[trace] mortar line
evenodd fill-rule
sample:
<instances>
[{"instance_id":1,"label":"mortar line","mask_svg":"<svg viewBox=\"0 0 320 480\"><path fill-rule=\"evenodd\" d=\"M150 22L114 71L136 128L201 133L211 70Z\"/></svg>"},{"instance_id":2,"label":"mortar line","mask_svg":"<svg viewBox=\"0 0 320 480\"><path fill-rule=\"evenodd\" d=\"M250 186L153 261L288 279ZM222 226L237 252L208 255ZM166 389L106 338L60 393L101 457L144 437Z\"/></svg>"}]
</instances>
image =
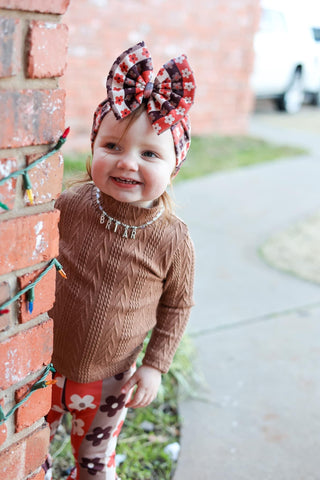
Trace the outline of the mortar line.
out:
<instances>
[{"instance_id":1,"label":"mortar line","mask_svg":"<svg viewBox=\"0 0 320 480\"><path fill-rule=\"evenodd\" d=\"M251 318L244 319L239 321L236 321L210 328L206 328L202 330L188 332L188 335L192 338L196 338L204 335L218 333L221 331L228 330L245 327L249 325L255 325L259 323L265 322L279 316L285 315L302 310L313 308L320 307L320 301L315 303L309 304L296 307L276 312L269 313L259 316Z\"/></svg>"}]
</instances>

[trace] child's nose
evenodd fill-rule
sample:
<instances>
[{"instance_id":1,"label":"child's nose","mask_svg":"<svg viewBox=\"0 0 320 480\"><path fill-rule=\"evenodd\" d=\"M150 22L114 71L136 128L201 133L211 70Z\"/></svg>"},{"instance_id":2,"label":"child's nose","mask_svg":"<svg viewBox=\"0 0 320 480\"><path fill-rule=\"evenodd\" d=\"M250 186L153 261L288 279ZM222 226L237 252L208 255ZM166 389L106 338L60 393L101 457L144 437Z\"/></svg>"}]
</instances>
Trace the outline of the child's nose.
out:
<instances>
[{"instance_id":1,"label":"child's nose","mask_svg":"<svg viewBox=\"0 0 320 480\"><path fill-rule=\"evenodd\" d=\"M134 155L132 154L124 154L119 159L117 163L118 167L118 168L127 170L136 171L138 170L138 162Z\"/></svg>"}]
</instances>

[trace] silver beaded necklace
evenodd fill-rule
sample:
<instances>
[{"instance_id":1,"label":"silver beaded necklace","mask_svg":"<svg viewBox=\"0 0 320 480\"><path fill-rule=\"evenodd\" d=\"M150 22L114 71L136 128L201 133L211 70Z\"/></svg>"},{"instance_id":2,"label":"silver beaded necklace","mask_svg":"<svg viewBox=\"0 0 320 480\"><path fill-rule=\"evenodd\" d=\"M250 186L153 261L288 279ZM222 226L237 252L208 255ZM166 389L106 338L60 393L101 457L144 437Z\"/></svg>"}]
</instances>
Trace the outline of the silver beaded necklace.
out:
<instances>
[{"instance_id":1,"label":"silver beaded necklace","mask_svg":"<svg viewBox=\"0 0 320 480\"><path fill-rule=\"evenodd\" d=\"M110 230L113 225L113 231L117 232L119 226L123 227L124 230L122 236L124 238L128 238L128 234L130 233L130 238L135 240L137 230L145 228L153 223L160 218L164 211L163 205L156 216L146 223L139 226L129 225L122 222L114 218L104 211L101 204L100 199L100 191L96 186L96 199L98 207L102 213L100 217L100 224L106 224L105 228Z\"/></svg>"}]
</instances>

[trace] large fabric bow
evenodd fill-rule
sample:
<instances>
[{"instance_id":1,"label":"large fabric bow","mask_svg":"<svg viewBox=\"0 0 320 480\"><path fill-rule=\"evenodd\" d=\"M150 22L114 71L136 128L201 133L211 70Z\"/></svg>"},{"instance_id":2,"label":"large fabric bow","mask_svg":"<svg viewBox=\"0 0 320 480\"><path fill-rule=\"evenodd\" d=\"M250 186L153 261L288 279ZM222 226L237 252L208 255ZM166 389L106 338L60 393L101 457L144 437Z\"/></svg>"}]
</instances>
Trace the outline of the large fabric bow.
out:
<instances>
[{"instance_id":1,"label":"large fabric bow","mask_svg":"<svg viewBox=\"0 0 320 480\"><path fill-rule=\"evenodd\" d=\"M193 74L185 55L173 59L166 63L159 71L154 81L153 78L153 69L151 56L143 41L122 53L113 64L107 79L106 85L109 103L117 119L124 118L138 108L145 99L147 103L147 111L151 122L156 132L160 134L182 120L185 116L193 103L195 92L195 82Z\"/></svg>"}]
</instances>

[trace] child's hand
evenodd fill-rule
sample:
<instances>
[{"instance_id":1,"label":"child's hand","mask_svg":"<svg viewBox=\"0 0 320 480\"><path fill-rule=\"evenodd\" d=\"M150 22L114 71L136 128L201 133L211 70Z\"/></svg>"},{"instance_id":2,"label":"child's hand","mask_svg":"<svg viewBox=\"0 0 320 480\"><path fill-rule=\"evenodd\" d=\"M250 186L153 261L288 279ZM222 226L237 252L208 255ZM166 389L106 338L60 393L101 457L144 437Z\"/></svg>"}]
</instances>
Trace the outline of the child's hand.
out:
<instances>
[{"instance_id":1,"label":"child's hand","mask_svg":"<svg viewBox=\"0 0 320 480\"><path fill-rule=\"evenodd\" d=\"M126 405L127 408L136 408L145 407L149 405L156 397L161 383L161 372L153 367L143 365L138 369L122 388L121 392L126 394L132 388L137 384L137 389L131 398Z\"/></svg>"}]
</instances>

